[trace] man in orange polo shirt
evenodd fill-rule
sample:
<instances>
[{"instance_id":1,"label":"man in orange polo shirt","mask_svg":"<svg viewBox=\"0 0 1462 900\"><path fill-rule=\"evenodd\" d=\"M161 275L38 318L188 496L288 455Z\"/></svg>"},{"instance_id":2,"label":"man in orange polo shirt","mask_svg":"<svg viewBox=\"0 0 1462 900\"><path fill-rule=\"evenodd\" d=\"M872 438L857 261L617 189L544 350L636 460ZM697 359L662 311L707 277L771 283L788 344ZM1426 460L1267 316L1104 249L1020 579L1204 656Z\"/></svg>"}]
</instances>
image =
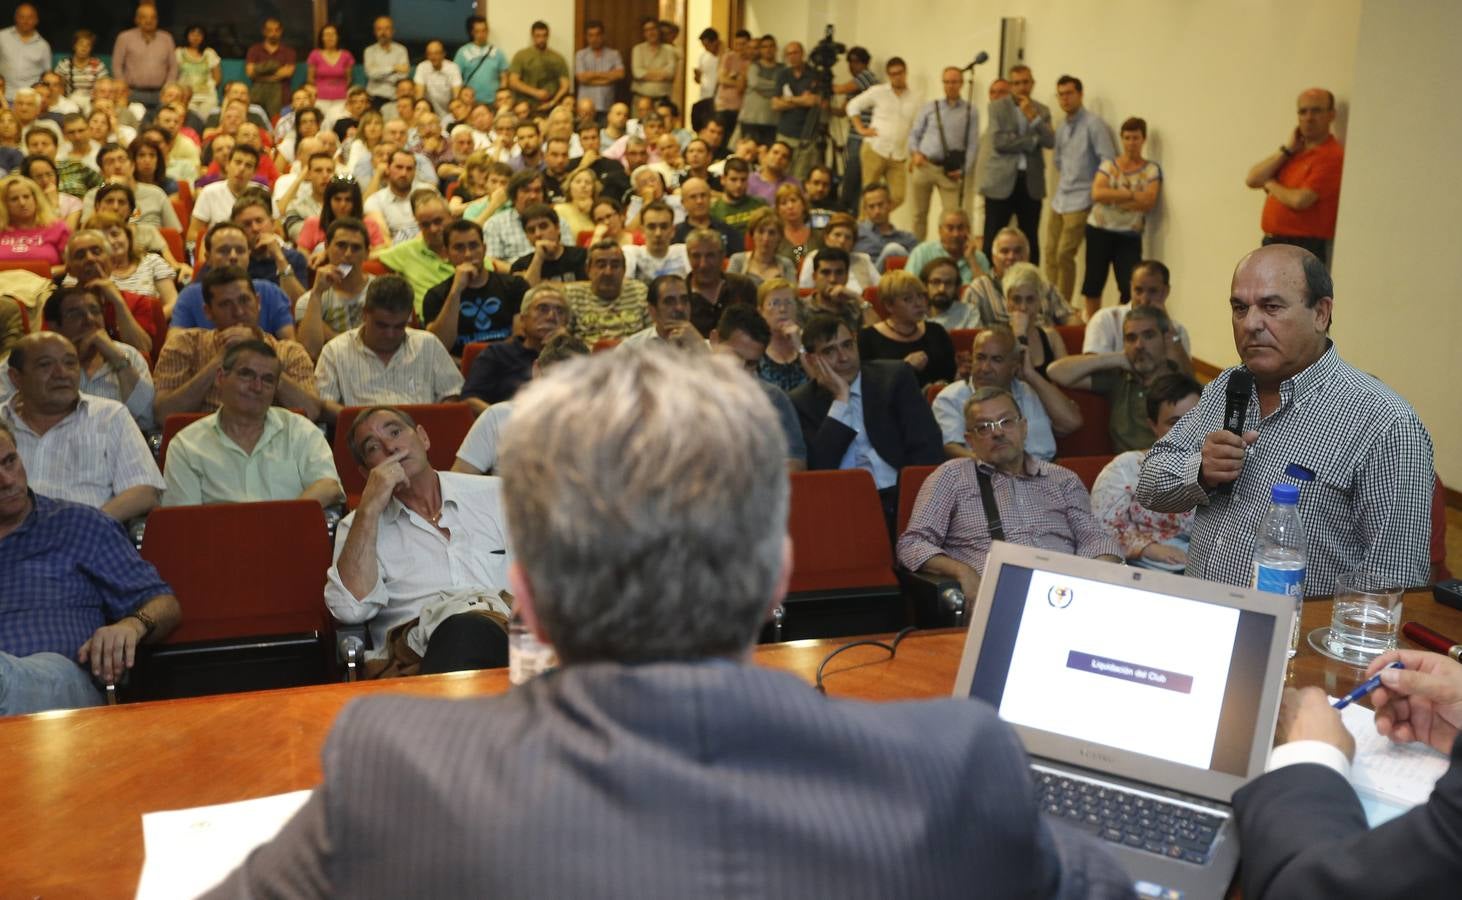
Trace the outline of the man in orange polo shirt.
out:
<instances>
[{"instance_id":1,"label":"man in orange polo shirt","mask_svg":"<svg viewBox=\"0 0 1462 900\"><path fill-rule=\"evenodd\" d=\"M1298 124L1289 140L1251 169L1246 180L1248 188L1264 190L1267 195L1261 218L1264 244L1280 243L1297 245L1311 251L1329 266L1335 229L1344 153L1343 147L1330 131L1335 115L1334 95L1326 89L1310 88L1298 97Z\"/></svg>"}]
</instances>

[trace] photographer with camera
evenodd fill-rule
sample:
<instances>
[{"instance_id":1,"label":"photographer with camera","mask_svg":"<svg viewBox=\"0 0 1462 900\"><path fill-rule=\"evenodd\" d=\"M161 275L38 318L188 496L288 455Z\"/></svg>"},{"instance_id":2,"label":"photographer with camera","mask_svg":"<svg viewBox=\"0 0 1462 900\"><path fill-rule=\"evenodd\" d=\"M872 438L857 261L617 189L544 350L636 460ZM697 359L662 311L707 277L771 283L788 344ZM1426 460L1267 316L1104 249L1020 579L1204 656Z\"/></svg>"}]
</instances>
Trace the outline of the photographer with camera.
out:
<instances>
[{"instance_id":1,"label":"photographer with camera","mask_svg":"<svg viewBox=\"0 0 1462 900\"><path fill-rule=\"evenodd\" d=\"M913 232L921 241L926 237L932 194L937 188L943 213L959 209L961 181L972 177L978 150L979 117L976 109L959 95L964 84L962 71L951 65L943 70L941 79L944 97L930 102L921 108L908 138L913 186L914 219Z\"/></svg>"},{"instance_id":2,"label":"photographer with camera","mask_svg":"<svg viewBox=\"0 0 1462 900\"><path fill-rule=\"evenodd\" d=\"M860 162L862 185L866 187L872 184L886 181L890 191L891 208L897 208L904 199L910 144L909 136L920 101L908 87L906 63L896 55L888 60L885 69L889 82L871 87L851 99L845 107L850 126L861 137ZM871 124L864 124L862 114L870 109L872 114Z\"/></svg>"},{"instance_id":3,"label":"photographer with camera","mask_svg":"<svg viewBox=\"0 0 1462 900\"><path fill-rule=\"evenodd\" d=\"M786 67L778 74L775 96L771 99L772 109L779 113L777 121L777 139L792 149L792 176L800 183L815 162L813 151L816 141L807 134L809 117L821 106L822 99L816 89L819 82L819 74L806 64L805 51L801 43L793 41L785 45L784 52Z\"/></svg>"}]
</instances>

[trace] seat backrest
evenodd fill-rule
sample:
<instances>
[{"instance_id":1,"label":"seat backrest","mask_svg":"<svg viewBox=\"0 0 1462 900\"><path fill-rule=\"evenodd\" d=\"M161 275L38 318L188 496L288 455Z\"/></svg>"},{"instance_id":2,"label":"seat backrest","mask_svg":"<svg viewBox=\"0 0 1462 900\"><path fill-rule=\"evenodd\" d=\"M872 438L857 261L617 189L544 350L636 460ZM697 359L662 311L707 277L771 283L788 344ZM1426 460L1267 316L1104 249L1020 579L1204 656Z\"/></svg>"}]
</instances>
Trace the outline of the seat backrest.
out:
<instances>
[{"instance_id":1,"label":"seat backrest","mask_svg":"<svg viewBox=\"0 0 1462 900\"><path fill-rule=\"evenodd\" d=\"M24 269L48 280L52 277L50 264L41 259L11 259L0 261L0 270Z\"/></svg>"},{"instance_id":2,"label":"seat backrest","mask_svg":"<svg viewBox=\"0 0 1462 900\"><path fill-rule=\"evenodd\" d=\"M178 229L159 227L158 231L166 243L175 260L182 262L187 262L182 232Z\"/></svg>"},{"instance_id":3,"label":"seat backrest","mask_svg":"<svg viewBox=\"0 0 1462 900\"><path fill-rule=\"evenodd\" d=\"M595 353L612 350L620 344L620 338L609 337L600 339L593 344L592 351Z\"/></svg>"},{"instance_id":4,"label":"seat backrest","mask_svg":"<svg viewBox=\"0 0 1462 900\"><path fill-rule=\"evenodd\" d=\"M433 468L439 470L450 470L455 460L457 451L474 421L474 417L470 407L464 403L443 403L439 404L401 405L396 407L410 416L419 425L425 429L430 439L428 458ZM366 407L344 407L336 421L333 450L337 471L352 508L365 485L365 476L360 470L346 441L356 416Z\"/></svg>"},{"instance_id":5,"label":"seat backrest","mask_svg":"<svg viewBox=\"0 0 1462 900\"><path fill-rule=\"evenodd\" d=\"M877 286L870 286L864 289L863 299L870 304L881 319L886 319L889 315L885 306L880 297Z\"/></svg>"},{"instance_id":6,"label":"seat backrest","mask_svg":"<svg viewBox=\"0 0 1462 900\"><path fill-rule=\"evenodd\" d=\"M1111 443L1109 429L1110 405L1105 397L1092 391L1062 388L1063 392L1077 404L1083 419L1083 424L1077 431L1056 439L1058 457L1111 455L1116 451Z\"/></svg>"},{"instance_id":7,"label":"seat backrest","mask_svg":"<svg viewBox=\"0 0 1462 900\"><path fill-rule=\"evenodd\" d=\"M362 270L366 273L375 276L382 276L392 274L392 270L378 259L369 258L362 264Z\"/></svg>"},{"instance_id":8,"label":"seat backrest","mask_svg":"<svg viewBox=\"0 0 1462 900\"><path fill-rule=\"evenodd\" d=\"M972 329L953 329L948 331L956 353L972 353L973 344L980 333L986 329L980 328Z\"/></svg>"},{"instance_id":9,"label":"seat backrest","mask_svg":"<svg viewBox=\"0 0 1462 900\"><path fill-rule=\"evenodd\" d=\"M907 257L902 255L888 257L884 263L885 271L892 270L897 270L904 269L907 263Z\"/></svg>"},{"instance_id":10,"label":"seat backrest","mask_svg":"<svg viewBox=\"0 0 1462 900\"><path fill-rule=\"evenodd\" d=\"M1060 455L1054 460L1055 464L1071 470L1078 476L1089 492L1093 489L1095 481L1107 464L1115 457L1112 453L1103 455L1075 456L1066 457Z\"/></svg>"},{"instance_id":11,"label":"seat backrest","mask_svg":"<svg viewBox=\"0 0 1462 900\"><path fill-rule=\"evenodd\" d=\"M583 230L576 233L576 245L582 248L588 248L592 242L594 232L591 230Z\"/></svg>"},{"instance_id":12,"label":"seat backrest","mask_svg":"<svg viewBox=\"0 0 1462 900\"><path fill-rule=\"evenodd\" d=\"M484 342L474 341L466 344L463 350L461 362L461 371L464 378L468 377L473 362L479 353L487 346L489 342Z\"/></svg>"},{"instance_id":13,"label":"seat backrest","mask_svg":"<svg viewBox=\"0 0 1462 900\"><path fill-rule=\"evenodd\" d=\"M943 389L948 386L948 382L940 381L933 382L925 386L924 391L924 396L927 402L932 406L936 398Z\"/></svg>"},{"instance_id":14,"label":"seat backrest","mask_svg":"<svg viewBox=\"0 0 1462 900\"><path fill-rule=\"evenodd\" d=\"M1430 558L1433 582L1450 579L1452 576L1446 563L1447 552L1446 539L1447 516L1446 511L1446 492L1443 484L1438 476L1434 475L1434 489L1431 515Z\"/></svg>"},{"instance_id":15,"label":"seat backrest","mask_svg":"<svg viewBox=\"0 0 1462 900\"><path fill-rule=\"evenodd\" d=\"M906 530L914 508L918 493L924 482L938 466L909 466L902 469L900 474L897 519L897 530L900 535Z\"/></svg>"},{"instance_id":16,"label":"seat backrest","mask_svg":"<svg viewBox=\"0 0 1462 900\"><path fill-rule=\"evenodd\" d=\"M1074 355L1082 353L1085 329L1085 324L1070 324L1057 326L1057 330L1063 340L1067 354Z\"/></svg>"},{"instance_id":17,"label":"seat backrest","mask_svg":"<svg viewBox=\"0 0 1462 900\"><path fill-rule=\"evenodd\" d=\"M860 469L801 472L792 474L789 531L793 541L794 560L790 588L791 593L896 585L891 547L878 494L870 472Z\"/></svg>"},{"instance_id":18,"label":"seat backrest","mask_svg":"<svg viewBox=\"0 0 1462 900\"><path fill-rule=\"evenodd\" d=\"M321 506L308 499L252 503L157 508L148 517L141 554L157 568L162 578L171 586L182 608L182 624L164 640L170 644L330 630L330 618L323 602L323 587L332 556Z\"/></svg>"},{"instance_id":19,"label":"seat backrest","mask_svg":"<svg viewBox=\"0 0 1462 900\"><path fill-rule=\"evenodd\" d=\"M186 412L169 414L164 421L158 456L158 464L160 469L165 467L167 450L171 441L182 429L209 414L205 412Z\"/></svg>"}]
</instances>

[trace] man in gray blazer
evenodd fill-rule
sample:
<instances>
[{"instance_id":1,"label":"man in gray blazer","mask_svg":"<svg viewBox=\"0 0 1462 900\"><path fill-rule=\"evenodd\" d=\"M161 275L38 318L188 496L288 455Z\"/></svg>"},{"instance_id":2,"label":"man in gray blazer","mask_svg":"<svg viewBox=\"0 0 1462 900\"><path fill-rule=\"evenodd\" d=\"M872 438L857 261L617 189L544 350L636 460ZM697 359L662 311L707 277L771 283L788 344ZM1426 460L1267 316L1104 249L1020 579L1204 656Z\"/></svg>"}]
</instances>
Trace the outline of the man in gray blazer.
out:
<instances>
[{"instance_id":1,"label":"man in gray blazer","mask_svg":"<svg viewBox=\"0 0 1462 900\"><path fill-rule=\"evenodd\" d=\"M1055 139L1049 108L1030 97L1035 82L1028 66L1016 65L1009 70L1010 95L989 104L990 123L987 134L990 156L980 164L979 191L985 198L984 236L983 249L989 253L996 234L1015 217L1021 231L1032 238L1030 263L1039 264L1038 236L1042 201L1045 195L1045 162L1042 148L1053 148Z\"/></svg>"},{"instance_id":2,"label":"man in gray blazer","mask_svg":"<svg viewBox=\"0 0 1462 900\"><path fill-rule=\"evenodd\" d=\"M876 705L825 699L796 677L748 664L759 627L786 591L792 560L785 440L761 387L730 358L658 348L633 348L562 363L518 397L499 463L515 557L510 576L518 617L557 652L563 667L494 698L451 701L379 696L356 701L341 714L324 751L324 782L275 839L255 852L212 896L563 897L1131 897L1131 881L1095 842L1044 818L1034 802L1022 746L991 708L971 699Z\"/></svg>"}]
</instances>

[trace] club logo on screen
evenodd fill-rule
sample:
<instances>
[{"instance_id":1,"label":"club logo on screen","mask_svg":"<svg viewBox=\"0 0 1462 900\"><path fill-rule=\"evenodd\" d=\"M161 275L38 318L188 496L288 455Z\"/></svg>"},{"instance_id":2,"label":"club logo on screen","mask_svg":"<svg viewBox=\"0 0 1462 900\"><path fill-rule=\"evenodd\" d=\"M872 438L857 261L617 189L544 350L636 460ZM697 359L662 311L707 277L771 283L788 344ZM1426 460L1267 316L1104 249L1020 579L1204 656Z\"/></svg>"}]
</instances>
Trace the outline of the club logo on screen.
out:
<instances>
[{"instance_id":1,"label":"club logo on screen","mask_svg":"<svg viewBox=\"0 0 1462 900\"><path fill-rule=\"evenodd\" d=\"M1064 609L1068 607L1074 598L1074 593L1071 588L1063 586L1052 586L1048 592L1048 603L1053 607L1059 609Z\"/></svg>"}]
</instances>

